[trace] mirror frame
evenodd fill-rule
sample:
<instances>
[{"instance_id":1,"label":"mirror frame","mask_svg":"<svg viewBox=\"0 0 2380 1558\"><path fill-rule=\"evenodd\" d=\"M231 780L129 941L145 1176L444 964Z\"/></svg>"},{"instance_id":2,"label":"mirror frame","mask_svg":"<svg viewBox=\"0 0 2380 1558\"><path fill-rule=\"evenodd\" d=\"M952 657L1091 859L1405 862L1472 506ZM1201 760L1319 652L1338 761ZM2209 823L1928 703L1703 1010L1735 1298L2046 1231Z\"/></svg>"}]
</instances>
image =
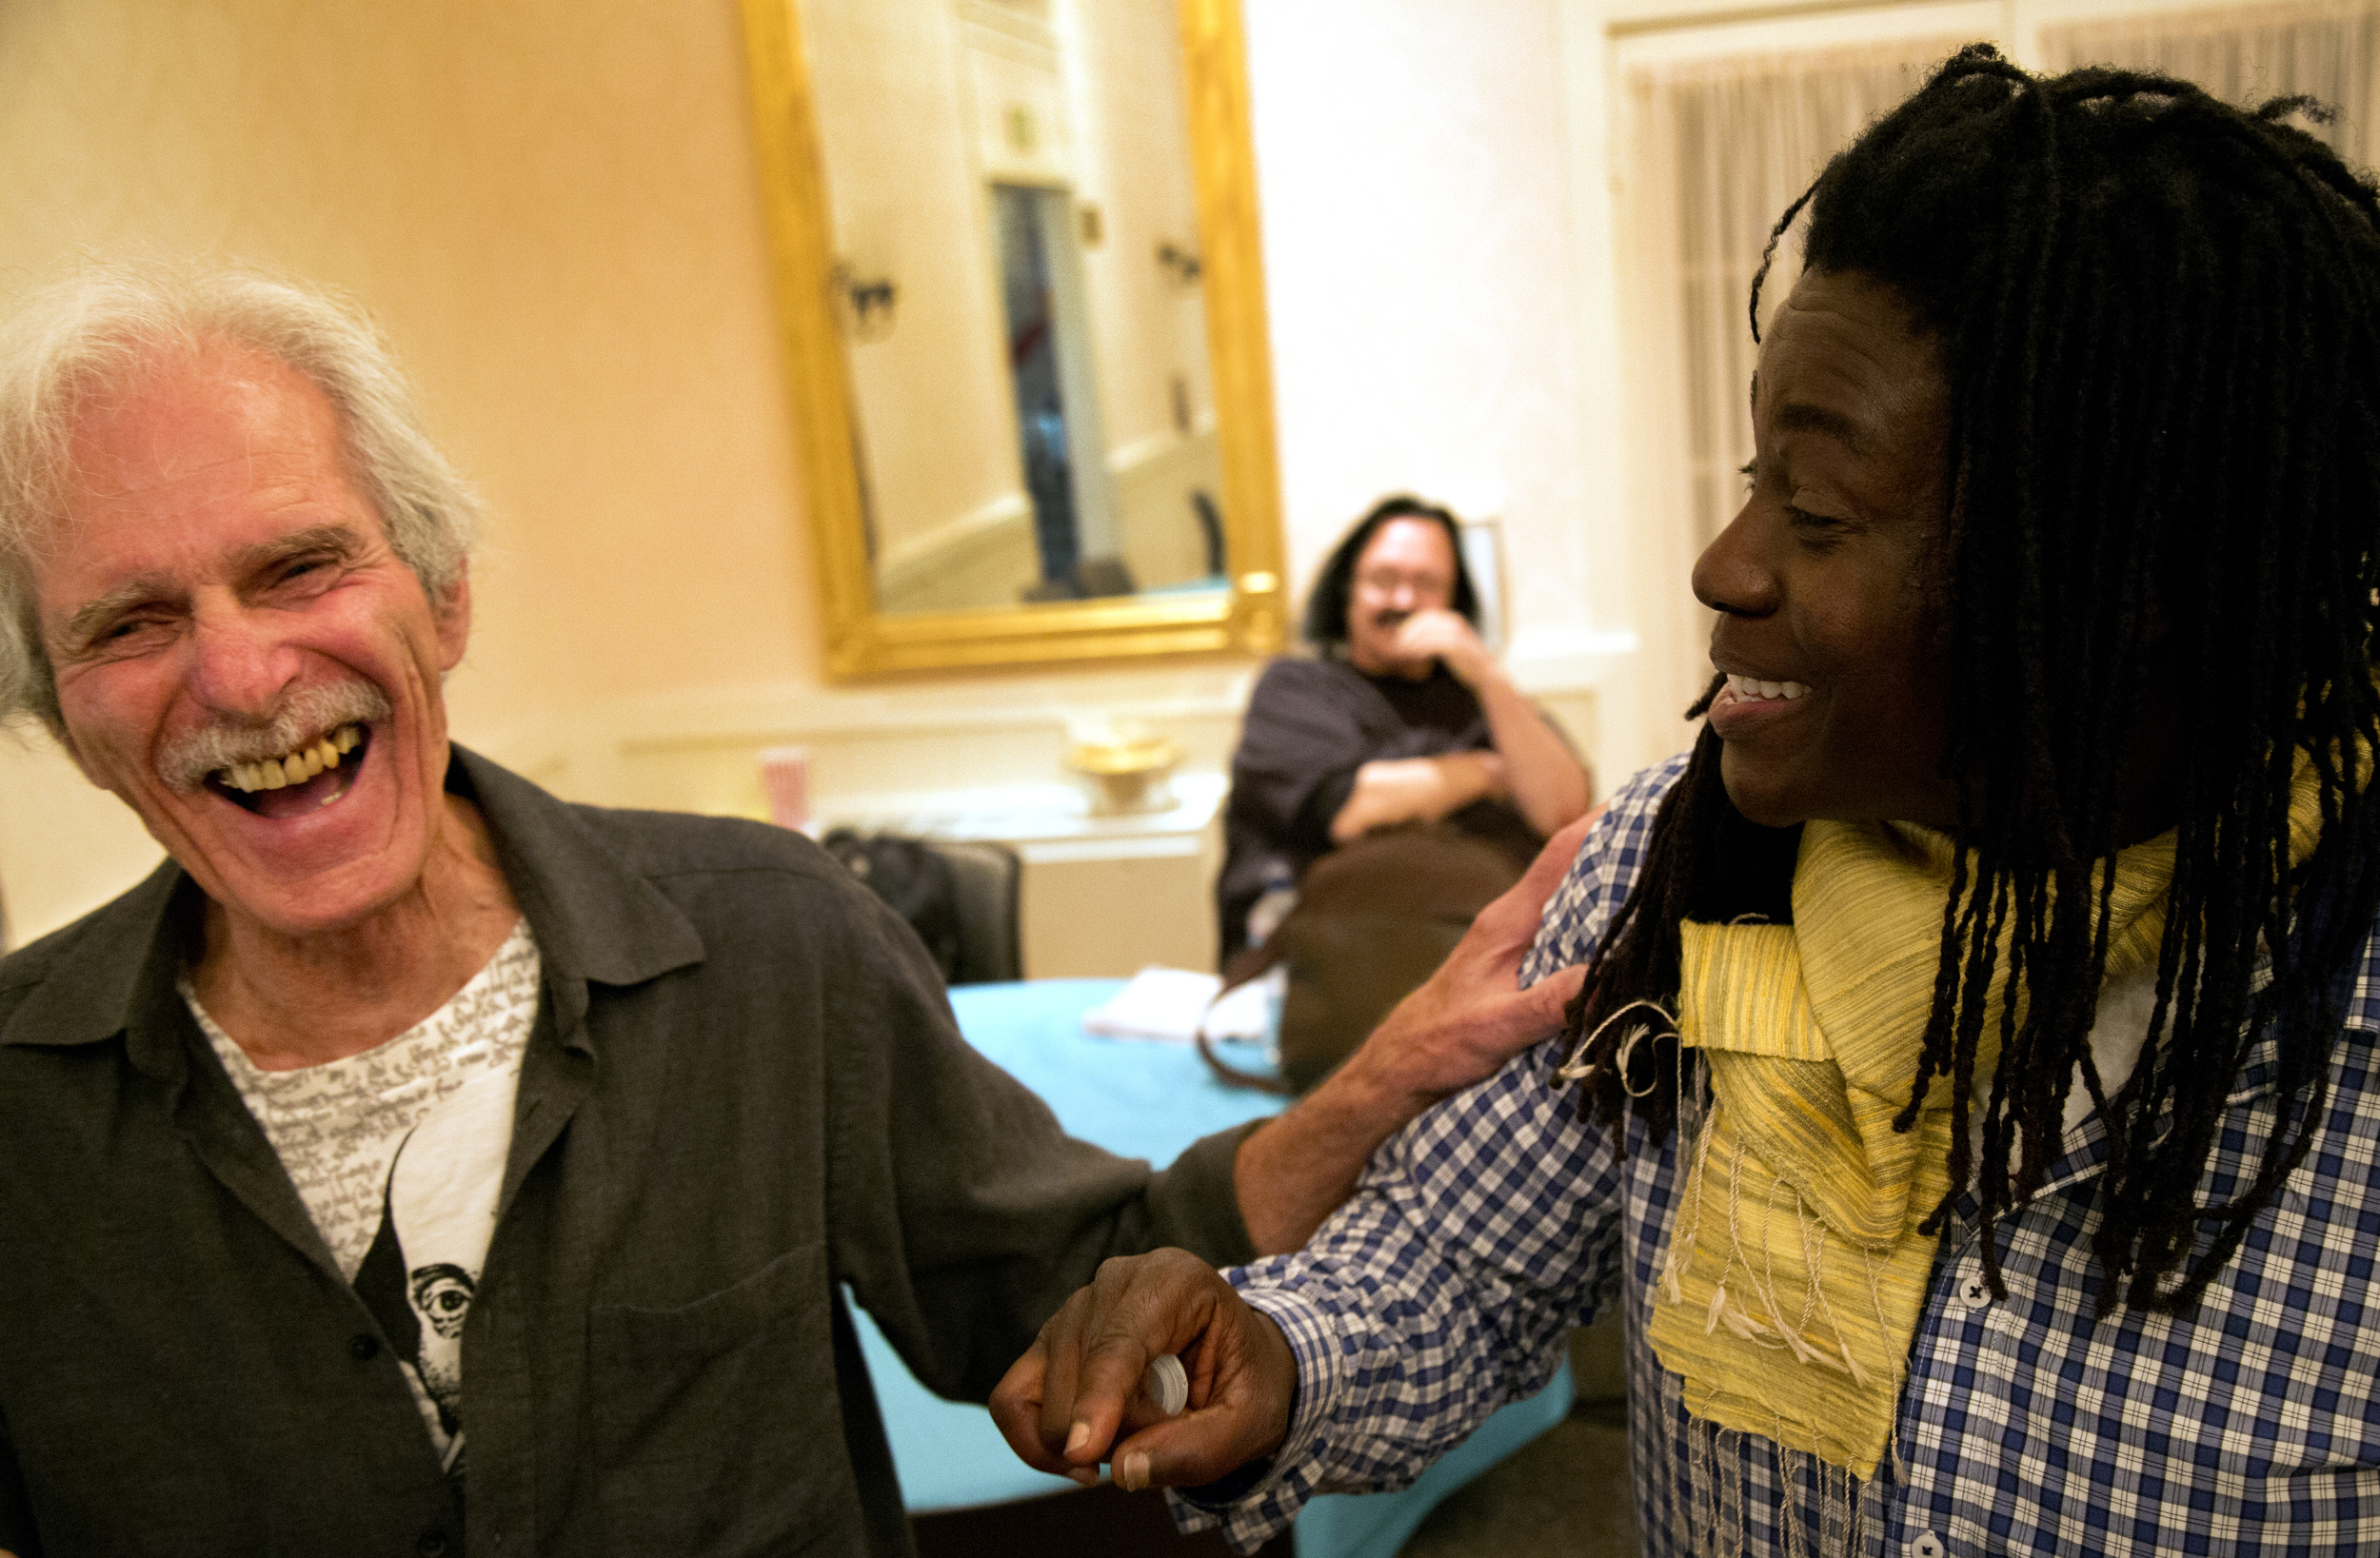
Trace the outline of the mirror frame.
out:
<instances>
[{"instance_id":1,"label":"mirror frame","mask_svg":"<svg viewBox=\"0 0 2380 1558\"><path fill-rule=\"evenodd\" d=\"M1271 375L1242 34L1238 0L1179 0L1219 449L1228 579L1223 590L896 616L878 612L865 543L846 343L833 302L834 244L822 153L795 0L742 0L759 164L798 460L821 588L827 676L841 680L899 672L1232 651L1269 656L1283 647L1287 624Z\"/></svg>"}]
</instances>

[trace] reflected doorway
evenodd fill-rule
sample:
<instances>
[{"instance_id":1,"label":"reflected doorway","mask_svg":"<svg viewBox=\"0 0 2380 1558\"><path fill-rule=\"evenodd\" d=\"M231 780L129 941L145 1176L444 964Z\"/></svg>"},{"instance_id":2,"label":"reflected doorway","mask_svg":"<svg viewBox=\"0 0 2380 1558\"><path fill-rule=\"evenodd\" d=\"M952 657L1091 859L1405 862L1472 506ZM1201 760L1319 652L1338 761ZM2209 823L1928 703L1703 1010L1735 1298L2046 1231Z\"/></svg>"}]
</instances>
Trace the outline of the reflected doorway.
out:
<instances>
[{"instance_id":1,"label":"reflected doorway","mask_svg":"<svg viewBox=\"0 0 2380 1558\"><path fill-rule=\"evenodd\" d=\"M1026 493L1031 506L1039 576L1022 593L1026 601L1057 601L1132 593L1136 587L1121 556L1112 483L1104 454L1088 303L1077 238L1075 199L1066 188L995 183L991 186L1007 342L1007 358Z\"/></svg>"}]
</instances>

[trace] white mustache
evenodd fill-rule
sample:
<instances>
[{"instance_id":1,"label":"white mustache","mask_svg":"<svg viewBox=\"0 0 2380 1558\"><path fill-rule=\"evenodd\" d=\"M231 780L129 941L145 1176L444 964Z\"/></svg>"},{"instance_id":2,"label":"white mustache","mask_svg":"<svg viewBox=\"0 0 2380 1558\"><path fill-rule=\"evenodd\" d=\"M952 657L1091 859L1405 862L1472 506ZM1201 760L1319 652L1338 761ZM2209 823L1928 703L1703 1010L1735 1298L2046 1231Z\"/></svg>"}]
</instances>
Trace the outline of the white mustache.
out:
<instances>
[{"instance_id":1,"label":"white mustache","mask_svg":"<svg viewBox=\"0 0 2380 1558\"><path fill-rule=\"evenodd\" d=\"M262 721L216 723L175 737L160 754L156 769L169 787L186 794L199 790L209 774L233 764L277 758L340 725L385 720L394 711L387 696L370 682L352 680L302 688L291 694L272 716Z\"/></svg>"}]
</instances>

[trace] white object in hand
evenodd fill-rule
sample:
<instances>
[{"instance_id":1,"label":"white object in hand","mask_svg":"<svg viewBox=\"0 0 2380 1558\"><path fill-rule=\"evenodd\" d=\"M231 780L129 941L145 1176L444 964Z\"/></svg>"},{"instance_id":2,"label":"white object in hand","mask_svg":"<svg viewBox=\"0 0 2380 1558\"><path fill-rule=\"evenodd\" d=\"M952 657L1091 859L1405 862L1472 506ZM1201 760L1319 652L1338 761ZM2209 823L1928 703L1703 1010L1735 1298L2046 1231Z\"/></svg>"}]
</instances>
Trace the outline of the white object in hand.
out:
<instances>
[{"instance_id":1,"label":"white object in hand","mask_svg":"<svg viewBox=\"0 0 2380 1558\"><path fill-rule=\"evenodd\" d=\"M1170 1418L1180 1414L1187 1405L1188 1386L1186 1370L1177 1355L1164 1354L1157 1357L1149 1365L1143 1378L1143 1391L1164 1417Z\"/></svg>"}]
</instances>

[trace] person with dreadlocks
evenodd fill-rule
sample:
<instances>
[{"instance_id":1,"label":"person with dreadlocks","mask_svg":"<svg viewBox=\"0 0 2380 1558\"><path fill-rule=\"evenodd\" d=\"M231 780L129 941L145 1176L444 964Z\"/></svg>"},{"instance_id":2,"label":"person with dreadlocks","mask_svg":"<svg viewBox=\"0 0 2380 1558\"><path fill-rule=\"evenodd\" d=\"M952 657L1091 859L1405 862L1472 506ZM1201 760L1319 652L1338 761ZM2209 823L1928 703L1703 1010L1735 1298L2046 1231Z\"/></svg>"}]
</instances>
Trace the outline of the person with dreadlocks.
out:
<instances>
[{"instance_id":1,"label":"person with dreadlocks","mask_svg":"<svg viewBox=\"0 0 2380 1558\"><path fill-rule=\"evenodd\" d=\"M1693 754L1636 778L1588 837L1520 977L1589 961L1569 1031L1426 1114L1375 1156L1359 1193L1299 1252L1218 1278L1176 1254L1112 1264L1053 1321L994 1398L1009 1440L1033 1464L1192 1490L1178 1510L1248 1546L1280 1528L1314 1490L1399 1485L1556 1367L1567 1330L1616 1300L1627 1314L1637 1521L1646 1552L2380 1551L2380 847L2370 769L2380 722L2373 661L2380 562L2380 197L2276 104L2244 112L2173 79L2100 68L2035 78L1976 45L1835 158L1775 231L1806 213L1805 269L1760 345L1747 501L1695 569L1718 673ZM1191 1411L1166 1422L1129 1403L1148 1353L1189 1361Z\"/></svg>"}]
</instances>

